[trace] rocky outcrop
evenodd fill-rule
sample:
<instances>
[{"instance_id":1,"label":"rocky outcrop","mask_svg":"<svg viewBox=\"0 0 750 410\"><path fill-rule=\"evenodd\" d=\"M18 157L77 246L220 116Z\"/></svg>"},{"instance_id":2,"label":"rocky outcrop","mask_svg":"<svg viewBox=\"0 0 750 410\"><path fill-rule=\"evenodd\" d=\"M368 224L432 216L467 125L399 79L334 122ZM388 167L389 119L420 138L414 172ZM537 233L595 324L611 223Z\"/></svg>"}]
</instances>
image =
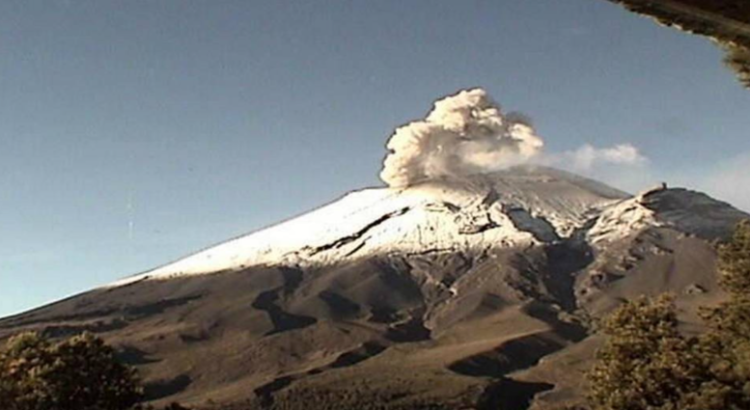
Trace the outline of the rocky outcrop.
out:
<instances>
[{"instance_id":1,"label":"rocky outcrop","mask_svg":"<svg viewBox=\"0 0 750 410\"><path fill-rule=\"evenodd\" d=\"M120 349L123 359L138 367L147 381L149 396L156 404L177 400L200 409L365 409L548 408L550 404L580 400L580 376L597 345L588 325L626 299L642 294L674 293L684 314L683 323L695 323L695 307L717 299L712 241L730 233L734 224L748 215L701 193L662 186L632 196L590 180L550 168L519 168L457 181L435 181L403 189L378 188L356 192L303 216L218 245L140 275L17 316L0 320L0 338L29 329L58 338L82 331L95 332Z\"/></svg>"}]
</instances>

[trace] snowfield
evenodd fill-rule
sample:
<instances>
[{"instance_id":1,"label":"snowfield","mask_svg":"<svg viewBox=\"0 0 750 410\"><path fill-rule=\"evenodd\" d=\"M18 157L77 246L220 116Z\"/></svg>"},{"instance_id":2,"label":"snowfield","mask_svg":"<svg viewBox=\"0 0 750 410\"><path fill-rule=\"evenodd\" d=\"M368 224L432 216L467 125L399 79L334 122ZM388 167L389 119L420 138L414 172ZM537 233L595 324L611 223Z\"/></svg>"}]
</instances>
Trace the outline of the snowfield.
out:
<instances>
[{"instance_id":1,"label":"snowfield","mask_svg":"<svg viewBox=\"0 0 750 410\"><path fill-rule=\"evenodd\" d=\"M739 212L730 206L691 191L657 188L632 196L597 182L565 172L545 167L519 167L494 173L474 176L463 180L431 181L405 188L375 188L352 192L338 200L301 216L245 236L225 242L163 266L107 285L114 287L141 281L239 270L255 266L289 266L308 267L334 264L378 254L416 254L428 249L432 252L460 251L477 253L496 248L531 245L579 235L595 247L633 234L648 227L677 224L686 232L711 230L668 210L670 203L679 203L679 209L691 209L686 215L693 215L697 207L708 210L714 220L726 213L726 219L736 218Z\"/></svg>"}]
</instances>

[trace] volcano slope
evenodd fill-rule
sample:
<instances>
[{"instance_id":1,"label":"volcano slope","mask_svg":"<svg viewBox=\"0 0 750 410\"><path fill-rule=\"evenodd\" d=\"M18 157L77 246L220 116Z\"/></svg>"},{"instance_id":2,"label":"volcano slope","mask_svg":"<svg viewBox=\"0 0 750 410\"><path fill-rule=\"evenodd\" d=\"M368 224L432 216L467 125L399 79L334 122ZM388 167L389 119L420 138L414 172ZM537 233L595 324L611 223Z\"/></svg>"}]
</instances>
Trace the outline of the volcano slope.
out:
<instances>
[{"instance_id":1,"label":"volcano slope","mask_svg":"<svg viewBox=\"0 0 750 410\"><path fill-rule=\"evenodd\" d=\"M698 192L660 187L633 197L599 183L554 169L525 167L458 180L428 182L404 189L382 188L357 191L312 212L258 232L223 243L161 267L39 309L0 321L0 337L31 329L57 338L90 330L118 347L124 360L138 367L148 384L147 395L156 404L175 400L204 409L543 409L580 400L580 377L599 342L590 332L589 323L630 297L671 291L677 295L686 331L699 331L694 308L719 299L714 280L715 255L711 241L729 234L734 224L748 215Z\"/></svg>"}]
</instances>

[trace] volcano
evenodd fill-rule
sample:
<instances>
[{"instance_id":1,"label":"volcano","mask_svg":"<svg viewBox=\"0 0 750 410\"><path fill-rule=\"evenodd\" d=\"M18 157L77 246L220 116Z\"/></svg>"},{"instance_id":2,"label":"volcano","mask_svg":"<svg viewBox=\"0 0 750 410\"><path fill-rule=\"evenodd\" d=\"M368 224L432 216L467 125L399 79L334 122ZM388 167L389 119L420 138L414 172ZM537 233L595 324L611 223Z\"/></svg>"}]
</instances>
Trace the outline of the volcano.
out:
<instances>
[{"instance_id":1,"label":"volcano","mask_svg":"<svg viewBox=\"0 0 750 410\"><path fill-rule=\"evenodd\" d=\"M199 409L544 409L581 400L580 380L600 341L590 324L625 300L644 294L675 293L685 331L699 331L696 308L722 298L716 286L714 241L730 234L735 224L749 215L699 192L658 186L635 196L576 175L551 168L524 166L480 175L430 180L400 188L373 188L354 192L307 214L209 248L160 267L44 307L0 321L0 337L31 329L56 338L90 330L117 347L123 360L139 368L146 381L148 398L157 404L176 400Z\"/></svg>"}]
</instances>

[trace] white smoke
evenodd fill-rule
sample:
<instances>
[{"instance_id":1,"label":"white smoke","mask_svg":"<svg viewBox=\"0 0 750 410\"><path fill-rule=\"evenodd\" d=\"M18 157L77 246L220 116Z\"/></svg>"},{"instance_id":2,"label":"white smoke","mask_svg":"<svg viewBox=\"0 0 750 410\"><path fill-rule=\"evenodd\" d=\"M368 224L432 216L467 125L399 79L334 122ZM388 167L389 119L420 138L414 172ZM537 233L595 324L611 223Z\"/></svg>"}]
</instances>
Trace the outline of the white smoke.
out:
<instances>
[{"instance_id":1,"label":"white smoke","mask_svg":"<svg viewBox=\"0 0 750 410\"><path fill-rule=\"evenodd\" d=\"M435 102L432 110L424 120L415 121L397 129L387 143L388 152L380 178L393 188L407 186L421 181L490 171L525 163L540 153L544 143L527 119L517 114L503 115L500 108L483 89L476 88L462 91Z\"/></svg>"},{"instance_id":2,"label":"white smoke","mask_svg":"<svg viewBox=\"0 0 750 410\"><path fill-rule=\"evenodd\" d=\"M638 166L646 163L647 159L632 144L621 144L605 148L599 148L586 144L575 150L549 154L543 153L544 141L538 136L529 119L518 113L503 114L499 105L481 87L458 92L435 102L433 108L424 119L409 123L396 129L387 143L388 152L380 176L390 187L403 187L427 180L455 177L494 171L522 164L533 164L553 166L586 173L613 166Z\"/></svg>"},{"instance_id":3,"label":"white smoke","mask_svg":"<svg viewBox=\"0 0 750 410\"><path fill-rule=\"evenodd\" d=\"M589 144L585 144L576 150L564 155L572 160L572 165L575 170L586 171L593 169L595 166L603 164L626 165L630 166L637 165L642 165L648 161L633 144L620 144L607 148L596 148Z\"/></svg>"}]
</instances>

